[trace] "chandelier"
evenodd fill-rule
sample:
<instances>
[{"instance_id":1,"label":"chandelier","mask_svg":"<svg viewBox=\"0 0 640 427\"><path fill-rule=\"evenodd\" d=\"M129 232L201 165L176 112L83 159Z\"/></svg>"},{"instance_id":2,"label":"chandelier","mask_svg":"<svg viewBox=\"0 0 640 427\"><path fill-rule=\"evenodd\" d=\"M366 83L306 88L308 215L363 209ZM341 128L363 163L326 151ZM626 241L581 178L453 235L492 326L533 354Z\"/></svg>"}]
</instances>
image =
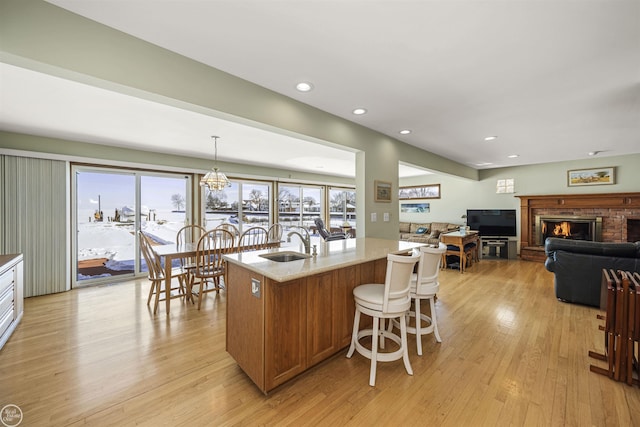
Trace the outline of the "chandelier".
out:
<instances>
[{"instance_id":1,"label":"chandelier","mask_svg":"<svg viewBox=\"0 0 640 427\"><path fill-rule=\"evenodd\" d=\"M218 136L211 136L214 140L215 154L214 161L214 165L213 169L204 176L200 181L200 186L207 186L210 191L220 191L227 187L231 186L231 183L224 173L219 172L217 165L217 142Z\"/></svg>"}]
</instances>

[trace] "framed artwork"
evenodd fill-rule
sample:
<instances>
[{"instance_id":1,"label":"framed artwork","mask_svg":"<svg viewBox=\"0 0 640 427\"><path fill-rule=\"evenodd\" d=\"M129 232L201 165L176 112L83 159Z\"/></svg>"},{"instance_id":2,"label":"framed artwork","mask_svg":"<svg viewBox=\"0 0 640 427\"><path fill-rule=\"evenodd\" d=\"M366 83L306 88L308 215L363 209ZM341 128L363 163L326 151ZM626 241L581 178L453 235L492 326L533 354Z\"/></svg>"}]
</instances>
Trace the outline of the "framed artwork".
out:
<instances>
[{"instance_id":1,"label":"framed artwork","mask_svg":"<svg viewBox=\"0 0 640 427\"><path fill-rule=\"evenodd\" d=\"M576 170L568 170L568 187L576 186L597 185L609 185L615 183L615 167L605 167L603 168L599 168Z\"/></svg>"},{"instance_id":2,"label":"framed artwork","mask_svg":"<svg viewBox=\"0 0 640 427\"><path fill-rule=\"evenodd\" d=\"M399 199L437 199L441 198L440 184L431 184L433 185L414 186L404 187L400 187L399 192Z\"/></svg>"},{"instance_id":3,"label":"framed artwork","mask_svg":"<svg viewBox=\"0 0 640 427\"><path fill-rule=\"evenodd\" d=\"M405 213L430 213L430 203L400 203L400 212Z\"/></svg>"},{"instance_id":4,"label":"framed artwork","mask_svg":"<svg viewBox=\"0 0 640 427\"><path fill-rule=\"evenodd\" d=\"M375 180L374 184L375 198L375 202L391 202L391 192L392 184L389 182Z\"/></svg>"}]
</instances>

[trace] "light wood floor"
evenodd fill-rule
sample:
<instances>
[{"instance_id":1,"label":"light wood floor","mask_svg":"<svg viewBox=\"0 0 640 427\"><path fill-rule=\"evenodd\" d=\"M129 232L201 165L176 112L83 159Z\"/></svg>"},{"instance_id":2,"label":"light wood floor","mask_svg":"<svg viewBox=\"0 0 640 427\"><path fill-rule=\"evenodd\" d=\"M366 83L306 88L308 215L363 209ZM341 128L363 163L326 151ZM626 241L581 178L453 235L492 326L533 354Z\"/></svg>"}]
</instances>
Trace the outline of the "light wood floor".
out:
<instances>
[{"instance_id":1,"label":"light wood floor","mask_svg":"<svg viewBox=\"0 0 640 427\"><path fill-rule=\"evenodd\" d=\"M523 261L484 260L463 274L452 270L443 271L437 309L443 343L437 344L432 336L424 337L424 356L416 356L414 337L409 338L414 376L407 376L401 361L379 364L376 388L368 387L369 361L358 355L346 360L346 350L264 397L225 352L225 297L208 294L201 311L173 299L171 315L151 315L145 303L149 283L143 280L27 299L23 321L0 353L0 407L12 402L24 412L23 426L134 425L158 426L279 425L350 425L483 426L503 425L640 426L640 390L590 372L588 350L603 351L603 333L598 330L597 309L557 302L553 292L553 277L541 264Z\"/></svg>"}]
</instances>

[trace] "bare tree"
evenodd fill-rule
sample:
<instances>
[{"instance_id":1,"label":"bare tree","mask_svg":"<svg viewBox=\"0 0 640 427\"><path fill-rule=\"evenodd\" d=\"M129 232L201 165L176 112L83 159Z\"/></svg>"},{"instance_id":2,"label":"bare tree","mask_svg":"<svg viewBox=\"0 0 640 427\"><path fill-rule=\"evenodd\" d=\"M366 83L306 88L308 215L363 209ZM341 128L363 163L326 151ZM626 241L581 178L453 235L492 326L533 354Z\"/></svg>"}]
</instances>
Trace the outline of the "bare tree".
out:
<instances>
[{"instance_id":1,"label":"bare tree","mask_svg":"<svg viewBox=\"0 0 640 427\"><path fill-rule=\"evenodd\" d=\"M171 196L171 202L175 209L176 210L182 210L185 204L185 200L183 196L181 194L177 193Z\"/></svg>"}]
</instances>

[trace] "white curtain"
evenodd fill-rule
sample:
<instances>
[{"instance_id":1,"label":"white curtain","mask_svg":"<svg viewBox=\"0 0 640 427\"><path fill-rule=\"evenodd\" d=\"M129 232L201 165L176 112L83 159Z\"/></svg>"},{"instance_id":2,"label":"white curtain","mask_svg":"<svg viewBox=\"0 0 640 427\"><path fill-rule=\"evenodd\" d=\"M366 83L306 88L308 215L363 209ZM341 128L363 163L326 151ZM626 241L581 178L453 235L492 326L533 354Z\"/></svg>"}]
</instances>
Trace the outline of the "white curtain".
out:
<instances>
[{"instance_id":1,"label":"white curtain","mask_svg":"<svg viewBox=\"0 0 640 427\"><path fill-rule=\"evenodd\" d=\"M69 233L68 172L68 164L64 161L0 155L0 237L1 241L0 254L22 253L24 257L24 296L28 297L65 291L70 289Z\"/></svg>"}]
</instances>

